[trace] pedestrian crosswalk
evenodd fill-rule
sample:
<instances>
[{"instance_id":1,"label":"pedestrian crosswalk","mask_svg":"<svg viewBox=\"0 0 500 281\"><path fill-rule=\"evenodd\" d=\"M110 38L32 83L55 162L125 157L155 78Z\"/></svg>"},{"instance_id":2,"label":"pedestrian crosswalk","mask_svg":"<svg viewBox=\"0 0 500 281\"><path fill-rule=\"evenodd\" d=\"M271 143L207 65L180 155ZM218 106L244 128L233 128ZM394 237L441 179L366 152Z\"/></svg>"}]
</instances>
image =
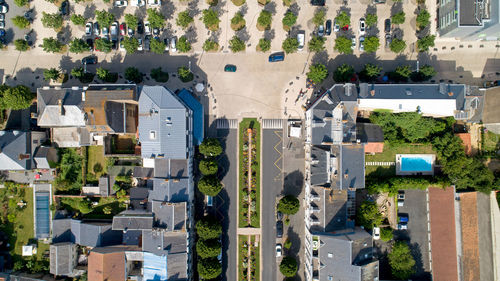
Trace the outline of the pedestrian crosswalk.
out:
<instances>
[{"instance_id":1,"label":"pedestrian crosswalk","mask_svg":"<svg viewBox=\"0 0 500 281\"><path fill-rule=\"evenodd\" d=\"M237 129L238 125L238 121L235 119L226 119L218 118L220 119L216 119L216 128L219 129Z\"/></svg>"},{"instance_id":2,"label":"pedestrian crosswalk","mask_svg":"<svg viewBox=\"0 0 500 281\"><path fill-rule=\"evenodd\" d=\"M263 119L262 122L262 128L265 129L283 129L283 119Z\"/></svg>"}]
</instances>

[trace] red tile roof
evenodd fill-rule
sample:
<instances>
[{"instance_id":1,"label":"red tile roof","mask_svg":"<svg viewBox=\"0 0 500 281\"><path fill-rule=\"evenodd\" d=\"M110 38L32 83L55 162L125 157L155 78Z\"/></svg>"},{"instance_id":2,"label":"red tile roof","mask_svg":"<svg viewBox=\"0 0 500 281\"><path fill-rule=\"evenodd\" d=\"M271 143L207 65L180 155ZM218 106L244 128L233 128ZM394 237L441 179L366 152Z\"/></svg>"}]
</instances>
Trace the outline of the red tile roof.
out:
<instances>
[{"instance_id":1,"label":"red tile roof","mask_svg":"<svg viewBox=\"0 0 500 281\"><path fill-rule=\"evenodd\" d=\"M456 135L461 139L465 148L465 153L469 156L472 150L471 145L471 137L470 133L457 133Z\"/></svg>"},{"instance_id":2,"label":"red tile roof","mask_svg":"<svg viewBox=\"0 0 500 281\"><path fill-rule=\"evenodd\" d=\"M365 144L365 153L381 153L383 152L384 144L383 142L369 142Z\"/></svg>"},{"instance_id":3,"label":"red tile roof","mask_svg":"<svg viewBox=\"0 0 500 281\"><path fill-rule=\"evenodd\" d=\"M97 281L124 281L126 277L125 274L125 255L123 251L117 252L103 253L92 251L88 257L88 280Z\"/></svg>"},{"instance_id":4,"label":"red tile roof","mask_svg":"<svg viewBox=\"0 0 500 281\"><path fill-rule=\"evenodd\" d=\"M457 265L456 233L455 224L454 192L454 188L449 187L445 190L438 188L429 188L429 204L430 220L431 242L432 268L433 280L438 281L449 281L458 280Z\"/></svg>"}]
</instances>

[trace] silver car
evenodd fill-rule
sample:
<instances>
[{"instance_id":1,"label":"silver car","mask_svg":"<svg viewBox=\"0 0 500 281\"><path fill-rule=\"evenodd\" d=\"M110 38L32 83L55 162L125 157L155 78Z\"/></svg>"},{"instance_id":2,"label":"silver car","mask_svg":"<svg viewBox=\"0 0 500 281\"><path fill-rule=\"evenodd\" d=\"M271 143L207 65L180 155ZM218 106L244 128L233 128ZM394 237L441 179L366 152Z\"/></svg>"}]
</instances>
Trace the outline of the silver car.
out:
<instances>
[{"instance_id":1,"label":"silver car","mask_svg":"<svg viewBox=\"0 0 500 281\"><path fill-rule=\"evenodd\" d=\"M86 36L91 36L92 34L93 29L93 25L92 22L88 22L87 24L86 22L85 28L85 32Z\"/></svg>"}]
</instances>

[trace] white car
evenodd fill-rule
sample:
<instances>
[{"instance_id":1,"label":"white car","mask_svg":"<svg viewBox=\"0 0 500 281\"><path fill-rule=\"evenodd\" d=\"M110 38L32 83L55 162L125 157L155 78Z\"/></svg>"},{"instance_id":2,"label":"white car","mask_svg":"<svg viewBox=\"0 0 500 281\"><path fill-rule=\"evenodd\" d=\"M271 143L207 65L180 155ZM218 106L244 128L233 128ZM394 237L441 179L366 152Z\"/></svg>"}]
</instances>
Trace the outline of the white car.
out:
<instances>
[{"instance_id":1,"label":"white car","mask_svg":"<svg viewBox=\"0 0 500 281\"><path fill-rule=\"evenodd\" d=\"M114 4L115 4L116 7L126 7L128 4L128 2L124 0L116 0Z\"/></svg>"},{"instance_id":2,"label":"white car","mask_svg":"<svg viewBox=\"0 0 500 281\"><path fill-rule=\"evenodd\" d=\"M339 32L340 28L339 24L337 22L335 18L334 23L334 32Z\"/></svg>"},{"instance_id":3,"label":"white car","mask_svg":"<svg viewBox=\"0 0 500 281\"><path fill-rule=\"evenodd\" d=\"M176 46L176 41L177 41L176 37L172 37L170 40L170 50L171 52L175 52L177 51Z\"/></svg>"},{"instance_id":4,"label":"white car","mask_svg":"<svg viewBox=\"0 0 500 281\"><path fill-rule=\"evenodd\" d=\"M0 13L4 14L7 13L9 9L8 10L8 6L4 5L0 5Z\"/></svg>"},{"instance_id":5,"label":"white car","mask_svg":"<svg viewBox=\"0 0 500 281\"><path fill-rule=\"evenodd\" d=\"M144 6L145 5L145 1L143 0L131 0L131 6L140 7Z\"/></svg>"},{"instance_id":6,"label":"white car","mask_svg":"<svg viewBox=\"0 0 500 281\"><path fill-rule=\"evenodd\" d=\"M305 41L305 33L303 32L299 32L297 35L297 40L299 44L298 49L298 51L302 51L304 47Z\"/></svg>"},{"instance_id":7,"label":"white car","mask_svg":"<svg viewBox=\"0 0 500 281\"><path fill-rule=\"evenodd\" d=\"M149 22L147 21L145 21L144 24L145 33L146 35L150 35L151 33L151 27Z\"/></svg>"},{"instance_id":8,"label":"white car","mask_svg":"<svg viewBox=\"0 0 500 281\"><path fill-rule=\"evenodd\" d=\"M361 18L359 22L359 34L360 36L364 36L366 31L365 19L363 18Z\"/></svg>"},{"instance_id":9,"label":"white car","mask_svg":"<svg viewBox=\"0 0 500 281\"><path fill-rule=\"evenodd\" d=\"M86 22L85 28L85 32L86 36L91 36L92 34L93 24L92 22L88 22L87 24Z\"/></svg>"},{"instance_id":10,"label":"white car","mask_svg":"<svg viewBox=\"0 0 500 281\"><path fill-rule=\"evenodd\" d=\"M159 0L147 0L148 7L149 6L159 6L157 7L161 6L161 1Z\"/></svg>"},{"instance_id":11,"label":"white car","mask_svg":"<svg viewBox=\"0 0 500 281\"><path fill-rule=\"evenodd\" d=\"M276 247L276 257L281 257L282 255L282 246L281 244L277 244Z\"/></svg>"},{"instance_id":12,"label":"white car","mask_svg":"<svg viewBox=\"0 0 500 281\"><path fill-rule=\"evenodd\" d=\"M139 44L137 50L139 51L143 51L143 40L142 38L138 38L138 42Z\"/></svg>"},{"instance_id":13,"label":"white car","mask_svg":"<svg viewBox=\"0 0 500 281\"><path fill-rule=\"evenodd\" d=\"M124 39L124 37L121 37L120 39L119 46L119 50L122 51L126 51L126 50L123 43Z\"/></svg>"},{"instance_id":14,"label":"white car","mask_svg":"<svg viewBox=\"0 0 500 281\"><path fill-rule=\"evenodd\" d=\"M373 239L375 240L379 240L380 238L380 228L378 227L374 227L373 230Z\"/></svg>"},{"instance_id":15,"label":"white car","mask_svg":"<svg viewBox=\"0 0 500 281\"><path fill-rule=\"evenodd\" d=\"M109 31L108 27L103 27L102 30L102 35L104 36L108 36L109 35Z\"/></svg>"},{"instance_id":16,"label":"white car","mask_svg":"<svg viewBox=\"0 0 500 281\"><path fill-rule=\"evenodd\" d=\"M355 50L357 44L356 43L356 39L354 36L352 39L351 49L354 50Z\"/></svg>"},{"instance_id":17,"label":"white car","mask_svg":"<svg viewBox=\"0 0 500 281\"><path fill-rule=\"evenodd\" d=\"M170 40L168 38L164 38L165 50L166 51L168 52L169 50L170 44Z\"/></svg>"},{"instance_id":18,"label":"white car","mask_svg":"<svg viewBox=\"0 0 500 281\"><path fill-rule=\"evenodd\" d=\"M94 31L94 35L96 36L100 36L100 30L99 25L96 21L93 26Z\"/></svg>"}]
</instances>

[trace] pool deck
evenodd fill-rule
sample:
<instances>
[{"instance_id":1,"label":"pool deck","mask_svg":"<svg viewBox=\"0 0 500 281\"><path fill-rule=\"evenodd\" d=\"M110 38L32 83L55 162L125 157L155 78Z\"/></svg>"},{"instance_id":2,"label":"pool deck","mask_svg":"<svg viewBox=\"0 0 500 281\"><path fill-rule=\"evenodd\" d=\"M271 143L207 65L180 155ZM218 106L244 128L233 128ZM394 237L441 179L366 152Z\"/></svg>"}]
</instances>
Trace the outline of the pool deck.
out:
<instances>
[{"instance_id":1,"label":"pool deck","mask_svg":"<svg viewBox=\"0 0 500 281\"><path fill-rule=\"evenodd\" d=\"M434 175L435 163L436 158L435 154L396 154L396 160L395 158L396 166L396 175L404 176L411 175L429 175L433 176ZM402 158L425 158L423 157L428 158L426 157L430 157L432 158L431 163L432 167L430 171L403 171L401 168L402 162Z\"/></svg>"}]
</instances>

